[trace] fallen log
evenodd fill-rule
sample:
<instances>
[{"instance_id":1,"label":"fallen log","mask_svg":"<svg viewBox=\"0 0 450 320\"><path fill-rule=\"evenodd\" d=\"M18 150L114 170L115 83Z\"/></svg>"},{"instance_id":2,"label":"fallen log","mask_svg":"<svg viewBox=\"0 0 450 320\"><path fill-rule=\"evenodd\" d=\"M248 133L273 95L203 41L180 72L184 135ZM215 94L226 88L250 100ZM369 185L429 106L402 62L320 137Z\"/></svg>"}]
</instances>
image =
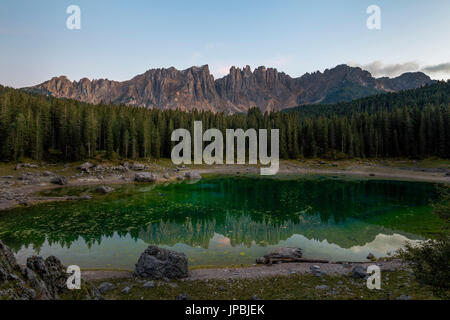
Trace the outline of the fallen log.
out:
<instances>
[{"instance_id":1,"label":"fallen log","mask_svg":"<svg viewBox=\"0 0 450 320\"><path fill-rule=\"evenodd\" d=\"M258 261L256 262L260 264L265 264L284 263L295 263L293 262L302 263L331 263L327 260L317 259L297 258L264 258L256 260Z\"/></svg>"}]
</instances>

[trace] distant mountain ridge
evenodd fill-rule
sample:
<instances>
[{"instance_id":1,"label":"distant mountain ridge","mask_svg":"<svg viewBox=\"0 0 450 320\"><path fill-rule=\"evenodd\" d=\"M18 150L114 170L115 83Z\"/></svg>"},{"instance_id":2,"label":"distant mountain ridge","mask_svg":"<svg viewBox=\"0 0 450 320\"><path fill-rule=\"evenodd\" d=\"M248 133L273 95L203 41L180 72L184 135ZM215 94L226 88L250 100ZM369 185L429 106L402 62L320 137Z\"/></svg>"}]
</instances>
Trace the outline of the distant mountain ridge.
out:
<instances>
[{"instance_id":1,"label":"distant mountain ridge","mask_svg":"<svg viewBox=\"0 0 450 320\"><path fill-rule=\"evenodd\" d=\"M92 80L84 78L79 81L71 81L64 76L57 77L38 85L23 89L29 92L44 94L60 98L68 98L96 104L101 102L136 106L149 108L170 109L223 111L227 113L244 112L253 107L258 107L263 111L278 111L300 105L342 102L384 92L392 92L417 88L433 82L427 75L421 72L406 73L394 78L374 78L369 72L357 67L342 65L320 72L308 73L296 79L274 68L259 67L252 71L248 65L243 69L232 67L226 76L215 80L207 65L199 67L192 67L181 71L174 68L152 69L129 80L121 82L104 79Z\"/></svg>"}]
</instances>

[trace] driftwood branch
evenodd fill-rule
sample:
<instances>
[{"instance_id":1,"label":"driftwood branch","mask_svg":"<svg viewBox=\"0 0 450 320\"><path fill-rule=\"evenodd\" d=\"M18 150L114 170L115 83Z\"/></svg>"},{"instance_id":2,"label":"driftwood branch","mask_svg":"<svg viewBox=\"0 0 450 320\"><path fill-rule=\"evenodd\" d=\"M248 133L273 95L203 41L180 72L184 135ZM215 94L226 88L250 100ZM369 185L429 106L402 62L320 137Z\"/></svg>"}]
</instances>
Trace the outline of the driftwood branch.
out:
<instances>
[{"instance_id":1,"label":"driftwood branch","mask_svg":"<svg viewBox=\"0 0 450 320\"><path fill-rule=\"evenodd\" d=\"M329 263L329 261L327 260L316 259L296 258L267 258L269 259L265 259L264 263L267 264L280 263L278 262L285 263L290 263L294 262L305 263Z\"/></svg>"}]
</instances>

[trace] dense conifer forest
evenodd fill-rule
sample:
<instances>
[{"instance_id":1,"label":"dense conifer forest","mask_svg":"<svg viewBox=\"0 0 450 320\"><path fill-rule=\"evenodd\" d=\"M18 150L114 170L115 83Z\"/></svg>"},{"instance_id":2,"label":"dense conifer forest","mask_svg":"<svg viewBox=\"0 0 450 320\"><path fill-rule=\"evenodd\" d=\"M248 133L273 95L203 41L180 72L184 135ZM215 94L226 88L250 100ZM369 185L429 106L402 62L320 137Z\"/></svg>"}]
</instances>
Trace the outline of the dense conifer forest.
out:
<instances>
[{"instance_id":1,"label":"dense conifer forest","mask_svg":"<svg viewBox=\"0 0 450 320\"><path fill-rule=\"evenodd\" d=\"M226 128L280 129L280 158L318 157L331 159L352 158L380 158L393 157L416 158L434 157L450 158L450 82L438 82L421 88L397 93L381 94L349 102L330 105L318 105L302 106L285 111L262 114L259 109L253 108L246 114L227 115L223 113L201 112L194 111L189 113L178 110L160 110L108 104L91 105L73 100L62 99L27 93L23 91L0 86L0 161L14 161L29 158L39 161L74 161L97 157L107 159L170 158L171 150L175 143L170 141L172 130L179 128L188 128L192 133L194 120L203 120L203 129L216 128L225 133Z\"/></svg>"}]
</instances>

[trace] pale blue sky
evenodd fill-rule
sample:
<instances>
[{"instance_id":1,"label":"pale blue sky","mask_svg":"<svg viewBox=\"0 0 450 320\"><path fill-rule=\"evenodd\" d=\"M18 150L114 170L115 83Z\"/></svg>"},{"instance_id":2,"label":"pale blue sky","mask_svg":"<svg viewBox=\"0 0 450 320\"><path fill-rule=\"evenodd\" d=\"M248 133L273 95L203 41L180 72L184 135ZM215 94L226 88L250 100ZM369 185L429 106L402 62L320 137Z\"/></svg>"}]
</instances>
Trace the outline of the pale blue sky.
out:
<instances>
[{"instance_id":1,"label":"pale blue sky","mask_svg":"<svg viewBox=\"0 0 450 320\"><path fill-rule=\"evenodd\" d=\"M123 1L113 0L0 0L0 84L16 87L34 85L59 75L66 75L72 80L83 78L105 78L122 81L153 68L173 66L181 70L194 65L209 64L211 72L217 77L224 75L232 65L242 67L248 64L253 68L262 65L279 68L293 77L345 63L363 65L378 76L385 74L394 75L404 71L435 70L430 76L441 79L450 77L450 34L450 0L343 0L321 1L211 0L207 1L185 0L134 0ZM81 30L68 30L66 8L73 3L81 8ZM374 3L381 8L381 30L368 30L366 8Z\"/></svg>"}]
</instances>

